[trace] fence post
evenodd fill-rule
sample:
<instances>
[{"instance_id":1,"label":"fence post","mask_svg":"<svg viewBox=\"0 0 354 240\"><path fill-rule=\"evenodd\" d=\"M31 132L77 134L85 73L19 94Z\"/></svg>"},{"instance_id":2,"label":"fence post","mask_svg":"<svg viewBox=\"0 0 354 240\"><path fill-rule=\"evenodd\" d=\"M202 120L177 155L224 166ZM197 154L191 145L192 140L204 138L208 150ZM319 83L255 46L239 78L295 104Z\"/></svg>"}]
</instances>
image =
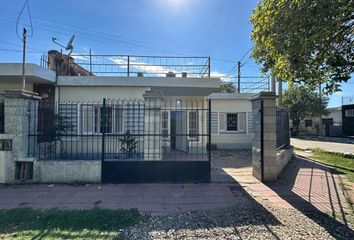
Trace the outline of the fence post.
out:
<instances>
[{"instance_id":1,"label":"fence post","mask_svg":"<svg viewBox=\"0 0 354 240\"><path fill-rule=\"evenodd\" d=\"M24 163L33 164L35 160L28 157L28 146L35 139L29 139L30 130L36 131L37 123L36 124L37 118L32 116L30 119L30 114L36 114L40 97L35 93L24 90L5 90L4 113L5 122L4 131L4 135L1 136L3 142L6 140L11 142L9 149L0 151L0 171L3 170L0 174L0 182L7 183L11 183L15 181L16 163Z\"/></svg>"},{"instance_id":2,"label":"fence post","mask_svg":"<svg viewBox=\"0 0 354 240\"><path fill-rule=\"evenodd\" d=\"M253 175L261 181L269 181L276 180L279 173L280 173L280 169L279 165L277 161L276 150L276 112L275 101L276 95L272 92L261 92L252 97L253 129L255 135L254 137L252 149L252 157Z\"/></svg>"},{"instance_id":3,"label":"fence post","mask_svg":"<svg viewBox=\"0 0 354 240\"><path fill-rule=\"evenodd\" d=\"M212 58L208 57L208 78L212 77L211 76L211 59Z\"/></svg>"},{"instance_id":4,"label":"fence post","mask_svg":"<svg viewBox=\"0 0 354 240\"><path fill-rule=\"evenodd\" d=\"M89 49L89 54L90 68L90 73L92 76L92 58L91 49Z\"/></svg>"},{"instance_id":5,"label":"fence post","mask_svg":"<svg viewBox=\"0 0 354 240\"><path fill-rule=\"evenodd\" d=\"M128 54L127 61L127 75L129 78L130 74L130 57Z\"/></svg>"},{"instance_id":6,"label":"fence post","mask_svg":"<svg viewBox=\"0 0 354 240\"><path fill-rule=\"evenodd\" d=\"M103 181L103 170L105 155L105 140L106 124L107 120L106 122L106 98L103 98L103 104L102 111L103 111L101 115L102 115L102 119L101 126L100 126L102 130L102 138L101 161L101 181Z\"/></svg>"}]
</instances>

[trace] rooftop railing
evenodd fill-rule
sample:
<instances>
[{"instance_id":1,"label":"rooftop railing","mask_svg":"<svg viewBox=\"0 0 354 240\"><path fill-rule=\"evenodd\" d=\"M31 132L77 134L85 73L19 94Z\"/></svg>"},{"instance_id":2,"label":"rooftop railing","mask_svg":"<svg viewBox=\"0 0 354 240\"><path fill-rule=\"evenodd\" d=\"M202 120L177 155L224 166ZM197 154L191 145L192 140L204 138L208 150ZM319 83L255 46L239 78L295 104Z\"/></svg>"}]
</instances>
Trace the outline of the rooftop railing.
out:
<instances>
[{"instance_id":1,"label":"rooftop railing","mask_svg":"<svg viewBox=\"0 0 354 240\"><path fill-rule=\"evenodd\" d=\"M85 72L85 75L106 76L123 76L127 77L131 76L138 77L185 77L206 78L210 78L210 57L183 57L161 56L149 56L127 55L116 55L76 54L71 54L70 57L66 55L60 55L60 53L56 52L56 57L60 56L67 60L64 67L66 71L60 71L59 75L76 75L74 69L80 69L80 72ZM43 56L41 60L41 65L50 68L51 56L51 52L47 56Z\"/></svg>"},{"instance_id":2,"label":"rooftop railing","mask_svg":"<svg viewBox=\"0 0 354 240\"><path fill-rule=\"evenodd\" d=\"M350 105L354 104L354 96L350 96L346 97L342 97L342 105Z\"/></svg>"}]
</instances>

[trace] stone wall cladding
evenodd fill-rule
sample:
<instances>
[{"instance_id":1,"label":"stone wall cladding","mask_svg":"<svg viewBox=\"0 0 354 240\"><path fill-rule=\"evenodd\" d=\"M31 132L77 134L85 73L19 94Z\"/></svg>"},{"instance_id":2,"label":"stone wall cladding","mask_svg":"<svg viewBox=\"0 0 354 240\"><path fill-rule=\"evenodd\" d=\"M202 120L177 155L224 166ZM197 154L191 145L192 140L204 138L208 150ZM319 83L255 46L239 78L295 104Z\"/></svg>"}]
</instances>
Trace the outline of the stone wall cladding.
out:
<instances>
[{"instance_id":1,"label":"stone wall cladding","mask_svg":"<svg viewBox=\"0 0 354 240\"><path fill-rule=\"evenodd\" d=\"M293 146L289 146L288 148L282 149L277 150L277 158L276 156L277 162L277 168L278 166L277 172L279 172L280 173L292 158L294 154L294 150Z\"/></svg>"},{"instance_id":2,"label":"stone wall cladding","mask_svg":"<svg viewBox=\"0 0 354 240\"><path fill-rule=\"evenodd\" d=\"M283 149L279 151L276 150L276 139L277 135L276 120L276 110L275 101L276 97L274 93L261 92L252 98L253 129L254 133L254 137L252 149L252 154L253 174L258 180L262 180L262 171L261 162L263 156L263 181L273 181L277 180L278 176L291 158L293 154L292 148L287 149ZM262 145L261 138L261 105L263 101L263 153L261 146Z\"/></svg>"}]
</instances>

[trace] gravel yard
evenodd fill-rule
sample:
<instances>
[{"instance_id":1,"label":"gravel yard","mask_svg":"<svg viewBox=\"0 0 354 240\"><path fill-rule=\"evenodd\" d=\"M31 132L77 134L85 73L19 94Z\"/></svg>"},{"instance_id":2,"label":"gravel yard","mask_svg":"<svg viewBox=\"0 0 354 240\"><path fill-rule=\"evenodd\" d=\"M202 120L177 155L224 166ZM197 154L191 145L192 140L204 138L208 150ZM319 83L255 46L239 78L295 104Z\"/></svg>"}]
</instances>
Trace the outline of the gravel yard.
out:
<instances>
[{"instance_id":1,"label":"gravel yard","mask_svg":"<svg viewBox=\"0 0 354 240\"><path fill-rule=\"evenodd\" d=\"M353 230L338 222L329 216L319 212L303 212L293 209L276 208L271 206L264 207L260 205L256 207L236 207L221 210L190 212L169 216L152 217L146 222L128 229L124 232L128 239L137 239L141 240L146 239L218 239L316 239L354 239L354 235Z\"/></svg>"}]
</instances>

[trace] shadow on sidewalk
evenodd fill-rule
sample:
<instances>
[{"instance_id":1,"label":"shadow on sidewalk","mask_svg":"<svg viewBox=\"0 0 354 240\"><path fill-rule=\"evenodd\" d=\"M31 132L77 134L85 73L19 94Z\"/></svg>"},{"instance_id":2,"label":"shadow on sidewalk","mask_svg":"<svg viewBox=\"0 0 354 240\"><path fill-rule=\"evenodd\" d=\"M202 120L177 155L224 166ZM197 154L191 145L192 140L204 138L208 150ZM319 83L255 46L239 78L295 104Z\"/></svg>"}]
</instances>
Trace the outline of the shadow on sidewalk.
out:
<instances>
[{"instance_id":1,"label":"shadow on sidewalk","mask_svg":"<svg viewBox=\"0 0 354 240\"><path fill-rule=\"evenodd\" d=\"M308 217L327 230L334 238L341 239L342 235L341 233L346 232L348 236L352 236L347 239L354 239L354 233L352 229L348 227L347 215L344 213L352 210L346 206L346 200L340 191L342 191L335 180L336 170L312 161L306 158L295 156L292 161L291 160L279 177L278 181L265 184L281 198ZM341 219L341 222L335 219Z\"/></svg>"}]
</instances>

